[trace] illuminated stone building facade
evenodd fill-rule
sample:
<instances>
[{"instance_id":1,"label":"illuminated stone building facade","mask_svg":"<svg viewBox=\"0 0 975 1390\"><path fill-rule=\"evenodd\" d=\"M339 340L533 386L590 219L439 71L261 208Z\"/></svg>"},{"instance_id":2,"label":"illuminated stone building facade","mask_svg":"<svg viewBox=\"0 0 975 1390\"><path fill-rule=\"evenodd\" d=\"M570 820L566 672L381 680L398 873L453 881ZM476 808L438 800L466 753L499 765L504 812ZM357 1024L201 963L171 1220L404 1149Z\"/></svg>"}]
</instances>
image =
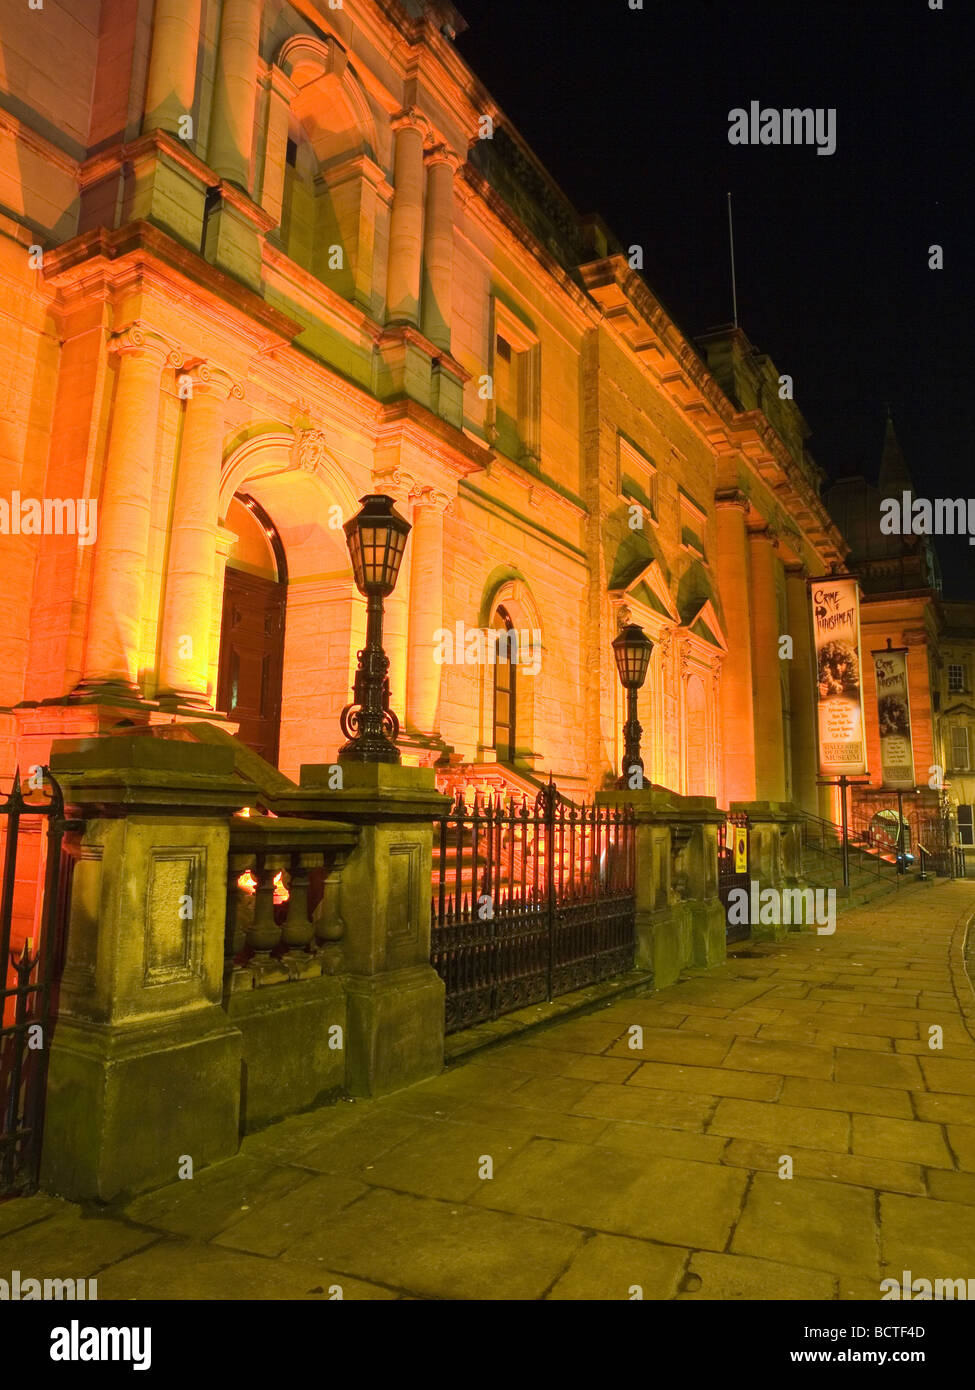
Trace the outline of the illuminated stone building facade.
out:
<instances>
[{"instance_id":1,"label":"illuminated stone building facade","mask_svg":"<svg viewBox=\"0 0 975 1390\"><path fill-rule=\"evenodd\" d=\"M821 475L806 450L807 428L776 368L730 327L689 342L633 267L640 259L596 220L580 218L459 55L450 36L464 25L450 5L416 0L193 0L47 0L42 10L9 6L0 37L0 274L3 286L0 496L97 502L93 544L62 526L11 525L2 539L0 737L3 770L44 760L53 738L140 724L213 719L287 773L334 758L366 620L340 528L367 492L389 492L413 526L398 587L386 605L385 640L404 759L523 787L549 772L569 796L592 792L619 769L623 704L610 647L622 617L642 625L656 644L640 707L648 776L676 791L733 800L795 801L816 812L815 711L806 579L842 565L847 548L820 498ZM539 634L538 662L443 661L443 636L459 628Z\"/></svg>"}]
</instances>

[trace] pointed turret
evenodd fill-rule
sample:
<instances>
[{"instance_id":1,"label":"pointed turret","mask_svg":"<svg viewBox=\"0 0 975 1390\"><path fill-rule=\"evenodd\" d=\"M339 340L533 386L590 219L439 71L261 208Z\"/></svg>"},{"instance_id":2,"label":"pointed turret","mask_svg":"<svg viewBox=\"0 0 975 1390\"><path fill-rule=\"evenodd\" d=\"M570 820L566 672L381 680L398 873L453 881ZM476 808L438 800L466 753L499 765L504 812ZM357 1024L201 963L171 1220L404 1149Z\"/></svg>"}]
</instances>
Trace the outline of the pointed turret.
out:
<instances>
[{"instance_id":1,"label":"pointed turret","mask_svg":"<svg viewBox=\"0 0 975 1390\"><path fill-rule=\"evenodd\" d=\"M900 497L903 492L913 492L913 482L896 435L891 413L888 408L885 438L882 455L878 486L881 498Z\"/></svg>"}]
</instances>

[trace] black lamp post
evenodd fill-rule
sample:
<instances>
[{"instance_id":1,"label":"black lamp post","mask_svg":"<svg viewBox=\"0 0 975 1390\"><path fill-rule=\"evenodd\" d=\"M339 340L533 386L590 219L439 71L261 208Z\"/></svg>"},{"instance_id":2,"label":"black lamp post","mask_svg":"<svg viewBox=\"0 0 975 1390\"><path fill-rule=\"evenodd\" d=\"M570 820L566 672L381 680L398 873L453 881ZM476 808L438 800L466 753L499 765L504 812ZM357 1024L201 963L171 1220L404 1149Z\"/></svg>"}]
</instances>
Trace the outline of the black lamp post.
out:
<instances>
[{"instance_id":1,"label":"black lamp post","mask_svg":"<svg viewBox=\"0 0 975 1390\"><path fill-rule=\"evenodd\" d=\"M388 659L382 647L383 600L394 591L411 524L395 511L392 498L384 494L372 494L361 498L361 510L344 527L357 587L367 600L366 646L359 651L352 703L343 709L340 719L342 730L349 740L339 752L339 761L400 763L400 754L395 743L400 723L389 707Z\"/></svg>"},{"instance_id":2,"label":"black lamp post","mask_svg":"<svg viewBox=\"0 0 975 1390\"><path fill-rule=\"evenodd\" d=\"M624 754L622 772L618 785L622 788L628 788L633 769L638 767L642 775L644 765L640 753L642 729L637 717L637 693L644 683L653 649L653 643L638 625L630 624L622 629L612 644L621 682L627 693L627 719L624 725Z\"/></svg>"}]
</instances>

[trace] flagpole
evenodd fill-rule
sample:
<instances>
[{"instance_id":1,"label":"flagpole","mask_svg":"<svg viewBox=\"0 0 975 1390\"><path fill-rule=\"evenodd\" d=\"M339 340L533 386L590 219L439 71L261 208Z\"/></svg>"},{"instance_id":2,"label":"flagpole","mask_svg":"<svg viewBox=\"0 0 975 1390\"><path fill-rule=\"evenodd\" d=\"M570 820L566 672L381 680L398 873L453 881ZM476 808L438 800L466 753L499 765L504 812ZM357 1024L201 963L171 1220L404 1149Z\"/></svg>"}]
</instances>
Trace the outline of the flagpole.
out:
<instances>
[{"instance_id":1,"label":"flagpole","mask_svg":"<svg viewBox=\"0 0 975 1390\"><path fill-rule=\"evenodd\" d=\"M733 304L734 327L738 328L738 317L736 288L735 265L732 212L732 196L730 190L727 195L730 254Z\"/></svg>"}]
</instances>

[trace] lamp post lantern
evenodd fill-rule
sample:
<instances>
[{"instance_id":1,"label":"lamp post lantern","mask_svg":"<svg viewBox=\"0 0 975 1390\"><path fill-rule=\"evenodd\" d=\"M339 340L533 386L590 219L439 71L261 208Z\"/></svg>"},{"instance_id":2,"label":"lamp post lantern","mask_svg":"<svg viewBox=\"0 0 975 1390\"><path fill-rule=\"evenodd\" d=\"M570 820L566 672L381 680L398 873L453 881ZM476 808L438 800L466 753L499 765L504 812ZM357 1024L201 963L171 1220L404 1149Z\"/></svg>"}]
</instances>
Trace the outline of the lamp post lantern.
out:
<instances>
[{"instance_id":1,"label":"lamp post lantern","mask_svg":"<svg viewBox=\"0 0 975 1390\"><path fill-rule=\"evenodd\" d=\"M358 652L358 666L354 680L353 701L343 709L340 719L342 730L349 741L339 750L339 761L397 763L401 760L395 741L399 731L399 721L389 706L388 658L382 647L383 600L394 591L411 525L396 512L392 498L384 494L370 494L360 499L361 509L344 527L357 588L367 598L367 626L365 647Z\"/></svg>"},{"instance_id":2,"label":"lamp post lantern","mask_svg":"<svg viewBox=\"0 0 975 1390\"><path fill-rule=\"evenodd\" d=\"M621 788L629 788L634 770L638 769L640 774L639 786L642 785L643 762L640 751L642 729L637 717L637 693L644 683L654 645L638 625L628 624L619 633L612 644L621 683L627 693L627 718L624 727L624 753L621 776L618 783Z\"/></svg>"}]
</instances>

